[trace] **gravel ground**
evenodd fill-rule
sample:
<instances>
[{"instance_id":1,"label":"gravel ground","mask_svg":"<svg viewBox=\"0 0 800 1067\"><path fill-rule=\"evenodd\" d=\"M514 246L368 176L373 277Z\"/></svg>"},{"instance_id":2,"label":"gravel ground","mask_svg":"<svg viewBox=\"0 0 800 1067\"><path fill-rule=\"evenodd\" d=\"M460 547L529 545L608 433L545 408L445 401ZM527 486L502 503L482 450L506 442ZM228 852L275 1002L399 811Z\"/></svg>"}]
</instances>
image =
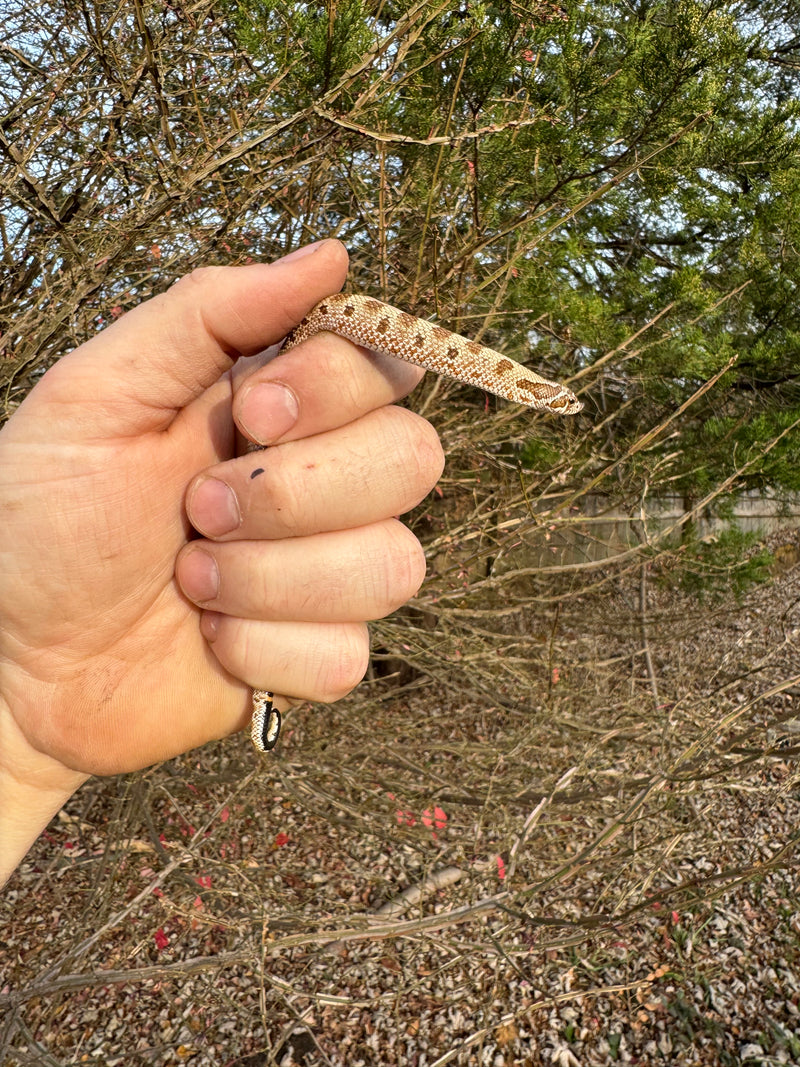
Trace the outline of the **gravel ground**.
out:
<instances>
[{"instance_id":1,"label":"gravel ground","mask_svg":"<svg viewBox=\"0 0 800 1067\"><path fill-rule=\"evenodd\" d=\"M606 615L572 641L560 702L517 710L510 701L493 708L454 703L452 691L416 690L390 702L369 691L342 708L291 714L278 754L255 769L244 739L231 739L135 777L87 783L43 835L10 883L0 904L0 1066L35 1064L424 1065L800 1064L800 914L797 865L800 728L800 571L796 565L750 593L743 604L697 610L673 595L654 594L650 636L662 717L647 702L648 673L607 623L625 613L625 588L605 600Z\"/></svg>"}]
</instances>

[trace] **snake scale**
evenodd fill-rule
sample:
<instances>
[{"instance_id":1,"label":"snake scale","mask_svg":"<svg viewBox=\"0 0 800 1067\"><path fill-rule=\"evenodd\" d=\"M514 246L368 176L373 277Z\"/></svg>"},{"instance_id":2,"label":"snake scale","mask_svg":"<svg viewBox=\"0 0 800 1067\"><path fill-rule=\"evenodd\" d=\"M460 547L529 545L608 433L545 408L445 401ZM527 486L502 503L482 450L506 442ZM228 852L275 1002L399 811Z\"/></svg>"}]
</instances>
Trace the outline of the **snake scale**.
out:
<instances>
[{"instance_id":1,"label":"snake scale","mask_svg":"<svg viewBox=\"0 0 800 1067\"><path fill-rule=\"evenodd\" d=\"M351 294L337 294L324 299L309 312L284 340L281 351L295 347L319 332L335 333L374 352L400 359L537 410L563 415L577 413L584 407L573 392L563 385L550 381L494 350L370 297ZM280 712L273 705L273 692L256 689L253 693L253 707L250 737L258 752L270 751L277 742L281 724Z\"/></svg>"}]
</instances>

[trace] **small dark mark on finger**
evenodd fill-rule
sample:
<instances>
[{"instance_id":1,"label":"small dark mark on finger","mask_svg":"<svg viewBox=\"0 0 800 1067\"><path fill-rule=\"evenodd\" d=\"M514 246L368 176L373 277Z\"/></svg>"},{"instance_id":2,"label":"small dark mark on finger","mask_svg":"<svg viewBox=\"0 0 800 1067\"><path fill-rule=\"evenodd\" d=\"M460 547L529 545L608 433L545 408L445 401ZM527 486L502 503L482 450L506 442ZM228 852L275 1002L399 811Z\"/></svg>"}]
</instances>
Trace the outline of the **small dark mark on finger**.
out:
<instances>
[{"instance_id":1,"label":"small dark mark on finger","mask_svg":"<svg viewBox=\"0 0 800 1067\"><path fill-rule=\"evenodd\" d=\"M252 479L256 478L259 475L264 473L264 468L256 468L251 472L250 477Z\"/></svg>"}]
</instances>

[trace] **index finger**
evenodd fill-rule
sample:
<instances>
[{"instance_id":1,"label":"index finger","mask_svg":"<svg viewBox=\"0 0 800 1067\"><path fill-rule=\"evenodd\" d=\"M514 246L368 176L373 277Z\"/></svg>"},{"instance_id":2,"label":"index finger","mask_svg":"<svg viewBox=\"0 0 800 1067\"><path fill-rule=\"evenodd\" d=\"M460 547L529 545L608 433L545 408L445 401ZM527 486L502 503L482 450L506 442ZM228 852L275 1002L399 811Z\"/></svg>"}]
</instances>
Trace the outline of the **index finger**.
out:
<instances>
[{"instance_id":1,"label":"index finger","mask_svg":"<svg viewBox=\"0 0 800 1067\"><path fill-rule=\"evenodd\" d=\"M296 347L280 353L256 370L236 365L233 410L235 422L247 439L262 445L299 439L342 427L367 413L394 402L408 394L418 383L424 372L419 368L403 361L369 351L335 334L326 332L314 336Z\"/></svg>"}]
</instances>

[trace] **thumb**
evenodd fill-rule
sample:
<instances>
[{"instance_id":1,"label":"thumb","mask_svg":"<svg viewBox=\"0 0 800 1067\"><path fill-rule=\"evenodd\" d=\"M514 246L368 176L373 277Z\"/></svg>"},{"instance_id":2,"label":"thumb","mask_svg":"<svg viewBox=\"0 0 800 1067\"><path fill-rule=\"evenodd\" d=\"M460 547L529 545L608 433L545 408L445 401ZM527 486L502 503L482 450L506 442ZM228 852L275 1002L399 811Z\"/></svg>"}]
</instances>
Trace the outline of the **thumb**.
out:
<instances>
[{"instance_id":1,"label":"thumb","mask_svg":"<svg viewBox=\"0 0 800 1067\"><path fill-rule=\"evenodd\" d=\"M338 240L329 239L300 249L270 264L201 267L177 281L168 291L136 307L103 332L58 362L39 382L37 404L51 405L61 433L83 438L90 429L96 433L119 436L162 430L171 423L177 412L214 384L239 356L253 354L281 340L319 300L341 288L347 271L347 252ZM65 418L65 406L76 405L76 418ZM37 421L48 415L39 408Z\"/></svg>"}]
</instances>

